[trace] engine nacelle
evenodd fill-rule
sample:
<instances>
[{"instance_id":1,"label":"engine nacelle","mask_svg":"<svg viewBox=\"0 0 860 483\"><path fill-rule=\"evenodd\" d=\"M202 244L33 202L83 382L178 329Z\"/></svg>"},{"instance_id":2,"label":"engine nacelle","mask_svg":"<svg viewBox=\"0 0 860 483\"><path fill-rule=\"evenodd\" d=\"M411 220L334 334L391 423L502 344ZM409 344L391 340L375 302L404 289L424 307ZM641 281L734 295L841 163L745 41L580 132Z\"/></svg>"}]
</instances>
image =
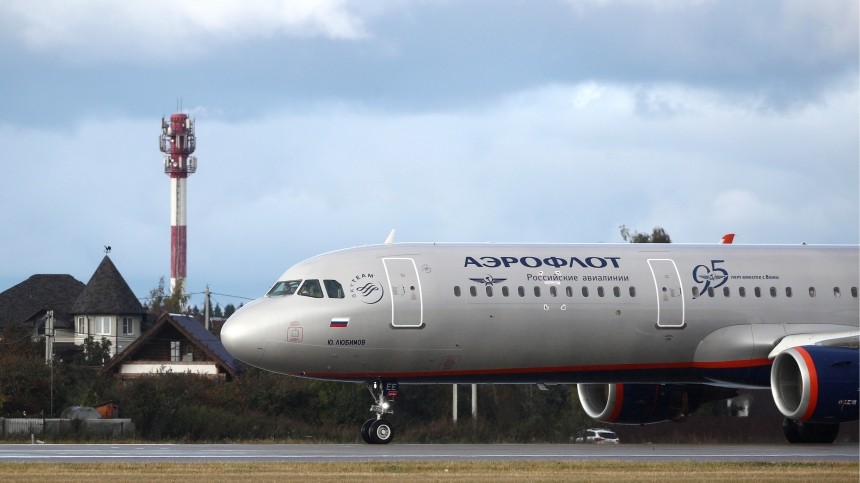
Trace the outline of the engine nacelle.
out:
<instances>
[{"instance_id":1,"label":"engine nacelle","mask_svg":"<svg viewBox=\"0 0 860 483\"><path fill-rule=\"evenodd\" d=\"M817 346L804 346L790 348L778 354L773 363L771 370L771 388L774 400L781 413L788 419L801 422L826 423L833 423L858 420L858 391L860 391L860 374L858 370L860 358L860 351L852 348Z\"/></svg>"},{"instance_id":2,"label":"engine nacelle","mask_svg":"<svg viewBox=\"0 0 860 483\"><path fill-rule=\"evenodd\" d=\"M701 403L734 397L736 390L699 385L647 384L578 384L577 389L581 405L589 416L601 422L620 424L647 424L682 419L696 410Z\"/></svg>"}]
</instances>

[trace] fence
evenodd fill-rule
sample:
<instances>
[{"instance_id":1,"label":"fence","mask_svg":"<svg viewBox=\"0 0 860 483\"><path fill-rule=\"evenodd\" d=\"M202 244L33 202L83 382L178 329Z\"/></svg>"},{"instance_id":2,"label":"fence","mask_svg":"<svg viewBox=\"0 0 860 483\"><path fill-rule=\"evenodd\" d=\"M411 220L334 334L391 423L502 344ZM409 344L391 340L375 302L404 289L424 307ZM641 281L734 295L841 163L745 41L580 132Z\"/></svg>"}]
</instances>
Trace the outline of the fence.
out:
<instances>
[{"instance_id":1,"label":"fence","mask_svg":"<svg viewBox=\"0 0 860 483\"><path fill-rule=\"evenodd\" d=\"M17 435L36 435L43 436L48 433L52 435L82 431L90 435L114 438L133 435L134 425L131 419L73 419L51 418L0 418L0 438Z\"/></svg>"}]
</instances>

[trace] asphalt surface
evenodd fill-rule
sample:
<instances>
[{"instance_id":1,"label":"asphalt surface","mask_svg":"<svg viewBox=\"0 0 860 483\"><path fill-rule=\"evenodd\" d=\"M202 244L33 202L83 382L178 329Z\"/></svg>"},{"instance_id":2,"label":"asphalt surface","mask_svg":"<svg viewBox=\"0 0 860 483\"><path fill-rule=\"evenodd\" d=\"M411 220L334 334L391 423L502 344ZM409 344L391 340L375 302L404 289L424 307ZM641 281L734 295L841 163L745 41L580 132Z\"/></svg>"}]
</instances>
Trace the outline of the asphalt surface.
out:
<instances>
[{"instance_id":1,"label":"asphalt surface","mask_svg":"<svg viewBox=\"0 0 860 483\"><path fill-rule=\"evenodd\" d=\"M378 461L413 461L430 460L463 461L524 460L541 461L731 461L735 462L750 461L782 462L811 461L860 461L860 445L623 445L607 446L563 444L393 444L388 445L340 444L8 444L0 445L0 462L145 462L162 461L185 462L246 462L250 461L317 462Z\"/></svg>"}]
</instances>

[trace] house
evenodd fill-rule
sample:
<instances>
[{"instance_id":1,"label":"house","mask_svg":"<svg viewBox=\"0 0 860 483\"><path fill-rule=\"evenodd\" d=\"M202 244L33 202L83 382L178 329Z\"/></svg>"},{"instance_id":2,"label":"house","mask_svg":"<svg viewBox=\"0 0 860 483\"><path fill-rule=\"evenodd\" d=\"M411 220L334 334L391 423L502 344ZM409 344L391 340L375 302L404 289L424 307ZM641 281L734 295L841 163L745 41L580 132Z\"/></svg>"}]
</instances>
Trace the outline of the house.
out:
<instances>
[{"instance_id":1,"label":"house","mask_svg":"<svg viewBox=\"0 0 860 483\"><path fill-rule=\"evenodd\" d=\"M97 340L104 338L111 342L110 355L113 356L121 352L141 335L142 327L146 317L146 311L119 272L109 257L105 256L83 290L72 305L71 311L74 316L75 331L74 340L77 345L81 345L88 336Z\"/></svg>"},{"instance_id":2,"label":"house","mask_svg":"<svg viewBox=\"0 0 860 483\"><path fill-rule=\"evenodd\" d=\"M193 373L226 380L231 380L238 376L240 368L238 361L226 350L220 340L203 327L199 321L187 315L166 313L159 317L152 327L104 366L103 371L117 375L123 380L130 379L144 375L166 372L181 373Z\"/></svg>"},{"instance_id":3,"label":"house","mask_svg":"<svg viewBox=\"0 0 860 483\"><path fill-rule=\"evenodd\" d=\"M72 306L86 286L70 275L62 274L38 274L0 293L0 327L14 325L30 328L34 339L44 334L48 311L53 311L55 332L54 350L59 354L66 351L75 349L75 332Z\"/></svg>"}]
</instances>

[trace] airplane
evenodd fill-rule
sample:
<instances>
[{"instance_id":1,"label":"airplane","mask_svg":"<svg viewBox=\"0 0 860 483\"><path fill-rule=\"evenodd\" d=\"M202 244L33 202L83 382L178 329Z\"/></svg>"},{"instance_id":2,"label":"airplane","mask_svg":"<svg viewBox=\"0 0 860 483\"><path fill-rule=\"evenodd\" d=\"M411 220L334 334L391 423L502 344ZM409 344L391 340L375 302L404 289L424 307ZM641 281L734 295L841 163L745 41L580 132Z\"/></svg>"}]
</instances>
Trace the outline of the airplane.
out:
<instances>
[{"instance_id":1,"label":"airplane","mask_svg":"<svg viewBox=\"0 0 860 483\"><path fill-rule=\"evenodd\" d=\"M733 397L739 388L768 389L782 415L784 436L792 443L833 443L841 422L858 420L860 322L858 300L860 247L799 245L563 244L470 244L394 243L391 236L384 244L352 248L319 255L290 267L262 297L238 309L220 331L223 344L238 360L265 370L304 378L365 383L373 397L372 416L361 425L362 440L371 444L390 443L395 435L390 415L401 384L450 383L576 385L582 408L596 421L619 424L642 424L683 419L703 403Z\"/></svg>"}]
</instances>

